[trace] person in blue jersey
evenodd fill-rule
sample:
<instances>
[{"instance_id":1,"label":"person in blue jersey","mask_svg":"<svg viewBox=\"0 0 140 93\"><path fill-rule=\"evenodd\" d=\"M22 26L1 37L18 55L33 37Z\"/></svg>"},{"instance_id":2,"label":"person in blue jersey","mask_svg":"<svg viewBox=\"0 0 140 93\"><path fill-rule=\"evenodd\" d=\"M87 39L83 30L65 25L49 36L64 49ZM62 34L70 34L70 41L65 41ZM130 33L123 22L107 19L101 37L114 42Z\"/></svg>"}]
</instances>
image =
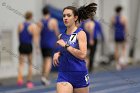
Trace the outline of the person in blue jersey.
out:
<instances>
[{"instance_id":1,"label":"person in blue jersey","mask_svg":"<svg viewBox=\"0 0 140 93\"><path fill-rule=\"evenodd\" d=\"M32 22L32 12L28 11L27 13L26 11L25 17L26 21L23 23L19 24L18 29L19 45L19 67L18 71L17 84L21 86L22 84L23 86L23 75L22 73L24 65L25 62L24 57L27 57L28 61L27 65L28 64L29 66L27 67L29 67L27 79L27 87L29 88L33 88L34 84L33 86L32 79L32 68L33 70L32 61L32 55L33 45L32 47L33 40L37 49L38 47L38 36L37 25L33 23Z\"/></svg>"},{"instance_id":2,"label":"person in blue jersey","mask_svg":"<svg viewBox=\"0 0 140 93\"><path fill-rule=\"evenodd\" d=\"M58 66L59 72L58 71L57 86L56 84L57 89L56 92L59 93L89 93L89 77L88 72L86 67L86 63L85 59L87 54L87 40L85 31L82 30L84 29L78 28L76 25L77 20L78 22L78 18L81 18L81 15L77 15L79 14L78 9L72 6L68 6L63 9L63 20L66 27L65 33L63 33L59 36L59 40L56 43L62 47L54 54L53 60L53 64L56 66ZM91 7L90 15L91 14L97 10L92 10L92 8L96 8L95 7ZM93 6L94 6L94 4L90 5ZM88 5L87 7L89 7Z\"/></svg>"},{"instance_id":3,"label":"person in blue jersey","mask_svg":"<svg viewBox=\"0 0 140 93\"><path fill-rule=\"evenodd\" d=\"M94 57L95 54L98 41L99 38L101 37L102 40L104 40L104 38L101 26L99 22L93 19L94 17L93 15L95 14L86 15L89 14L90 11L87 9L90 9L86 7L88 6L83 6L78 9L79 13L80 16L81 14L81 20L79 20L80 22L80 27L86 32L87 38L87 46L90 53L89 54L89 62L87 59L87 64L88 62L87 66L90 73L93 69L93 65ZM94 4L95 7L98 5L96 4ZM95 8L92 9L97 9ZM90 8L90 5L89 6Z\"/></svg>"},{"instance_id":4,"label":"person in blue jersey","mask_svg":"<svg viewBox=\"0 0 140 93\"><path fill-rule=\"evenodd\" d=\"M52 18L51 17L47 6L46 6L42 9L42 13L44 17L38 24L38 25L40 29L40 45L43 58L42 76L41 80L44 85L46 85L50 84L49 75L52 65L52 60L53 50L55 49L56 45L57 38L59 34L59 32L58 23L56 19Z\"/></svg>"},{"instance_id":5,"label":"person in blue jersey","mask_svg":"<svg viewBox=\"0 0 140 93\"><path fill-rule=\"evenodd\" d=\"M117 63L116 64L116 69L118 70L120 70L124 67L124 63L126 54L126 40L127 26L127 21L125 16L121 15L122 8L123 7L120 6L116 7L115 12L116 10L116 15L112 17L111 22L111 26L114 31L115 48L115 58ZM119 49L121 49L121 54L119 54Z\"/></svg>"},{"instance_id":6,"label":"person in blue jersey","mask_svg":"<svg viewBox=\"0 0 140 93\"><path fill-rule=\"evenodd\" d=\"M94 59L95 55L94 57L96 50L96 48L98 43L98 39L101 38L103 42L104 40L104 38L102 29L101 25L98 21L94 20L93 21L93 16L89 16L91 17L87 17L89 18L85 20L84 18L81 22L80 28L84 29L85 33L86 31L87 36L87 40L88 44L87 44L89 52L90 52L89 55L89 63L87 65L89 71L90 73L93 69L93 63ZM82 8L80 11L83 10ZM88 62L88 58L87 61Z\"/></svg>"}]
</instances>

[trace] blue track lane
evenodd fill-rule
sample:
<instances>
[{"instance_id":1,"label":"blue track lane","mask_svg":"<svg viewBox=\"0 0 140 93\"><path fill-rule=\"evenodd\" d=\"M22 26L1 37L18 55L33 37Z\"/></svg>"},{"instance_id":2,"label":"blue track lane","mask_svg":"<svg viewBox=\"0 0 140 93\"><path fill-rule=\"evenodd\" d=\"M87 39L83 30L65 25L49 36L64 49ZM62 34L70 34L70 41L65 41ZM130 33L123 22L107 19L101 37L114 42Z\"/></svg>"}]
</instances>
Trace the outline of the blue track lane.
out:
<instances>
[{"instance_id":1,"label":"blue track lane","mask_svg":"<svg viewBox=\"0 0 140 93\"><path fill-rule=\"evenodd\" d=\"M138 93L138 92L140 93L140 68L136 67L138 68L131 68L121 71L112 71L107 68L103 68L104 70L104 72L93 73L89 75L90 77L90 93ZM55 84L56 86L56 79L52 79L52 81L51 85L47 86L48 87L43 86L40 82L33 82L35 83L35 87L32 89L27 89L25 85L22 87L17 87L16 85L10 86L1 86L0 89L0 93L55 93L56 89Z\"/></svg>"}]
</instances>

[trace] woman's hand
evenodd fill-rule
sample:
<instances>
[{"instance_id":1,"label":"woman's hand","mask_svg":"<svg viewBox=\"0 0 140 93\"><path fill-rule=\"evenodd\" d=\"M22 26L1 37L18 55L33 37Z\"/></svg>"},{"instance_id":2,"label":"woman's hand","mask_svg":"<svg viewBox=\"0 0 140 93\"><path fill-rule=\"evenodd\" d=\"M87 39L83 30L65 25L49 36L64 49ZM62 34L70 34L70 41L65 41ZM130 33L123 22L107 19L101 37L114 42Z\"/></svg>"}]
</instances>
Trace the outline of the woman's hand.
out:
<instances>
[{"instance_id":1,"label":"woman's hand","mask_svg":"<svg viewBox=\"0 0 140 93\"><path fill-rule=\"evenodd\" d=\"M65 44L64 40L61 39L57 41L57 45L58 44L63 47L65 47L66 43Z\"/></svg>"},{"instance_id":2,"label":"woman's hand","mask_svg":"<svg viewBox=\"0 0 140 93\"><path fill-rule=\"evenodd\" d=\"M60 54L60 52L58 52L54 54L53 59L53 64L54 66L58 66L59 62L59 59L58 61Z\"/></svg>"}]
</instances>

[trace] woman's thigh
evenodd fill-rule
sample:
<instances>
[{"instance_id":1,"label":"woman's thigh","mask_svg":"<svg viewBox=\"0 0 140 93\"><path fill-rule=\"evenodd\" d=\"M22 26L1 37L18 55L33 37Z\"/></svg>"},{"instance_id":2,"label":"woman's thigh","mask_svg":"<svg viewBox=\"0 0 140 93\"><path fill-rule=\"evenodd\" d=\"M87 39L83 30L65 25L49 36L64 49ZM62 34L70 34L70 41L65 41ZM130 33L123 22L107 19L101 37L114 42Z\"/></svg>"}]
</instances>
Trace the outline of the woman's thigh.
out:
<instances>
[{"instance_id":1,"label":"woman's thigh","mask_svg":"<svg viewBox=\"0 0 140 93\"><path fill-rule=\"evenodd\" d=\"M58 82L57 85L57 93L73 93L73 86L68 82Z\"/></svg>"}]
</instances>

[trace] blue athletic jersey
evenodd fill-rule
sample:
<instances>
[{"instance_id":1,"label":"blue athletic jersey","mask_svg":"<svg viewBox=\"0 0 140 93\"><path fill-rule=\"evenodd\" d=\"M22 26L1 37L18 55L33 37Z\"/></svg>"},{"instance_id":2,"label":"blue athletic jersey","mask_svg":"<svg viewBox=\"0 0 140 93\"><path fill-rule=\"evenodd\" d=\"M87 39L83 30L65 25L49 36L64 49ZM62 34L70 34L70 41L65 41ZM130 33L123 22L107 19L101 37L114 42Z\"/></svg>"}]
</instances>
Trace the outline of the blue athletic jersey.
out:
<instances>
[{"instance_id":1,"label":"blue athletic jersey","mask_svg":"<svg viewBox=\"0 0 140 93\"><path fill-rule=\"evenodd\" d=\"M100 36L103 41L104 39L102 28L101 25L98 21L94 20L95 25L94 29L93 33L94 31L93 35L93 39L96 40L97 40Z\"/></svg>"},{"instance_id":2,"label":"blue athletic jersey","mask_svg":"<svg viewBox=\"0 0 140 93\"><path fill-rule=\"evenodd\" d=\"M95 24L95 26L93 30L94 33L92 33L93 35L93 40L97 40L99 37L100 35L103 41L104 38L101 26L99 22L95 20L93 21ZM88 22L93 20L87 19L89 20L86 20L82 22L81 23L80 28L81 28L86 32L87 38L87 43L89 43L90 37L90 33L89 32L85 30L84 25Z\"/></svg>"},{"instance_id":3,"label":"blue athletic jersey","mask_svg":"<svg viewBox=\"0 0 140 93\"><path fill-rule=\"evenodd\" d=\"M61 47L60 51L59 64L59 71L58 75L57 82L69 82L73 87L74 88L78 88L87 87L89 84L89 79L88 72L86 68L86 64L84 60L81 60L77 58L74 56L64 48ZM62 39L71 46L77 49L79 49L79 47L77 37L78 32L79 32L83 29L79 28L73 33L74 34L68 35L65 33L62 34L60 38L61 39Z\"/></svg>"},{"instance_id":4,"label":"blue athletic jersey","mask_svg":"<svg viewBox=\"0 0 140 93\"><path fill-rule=\"evenodd\" d=\"M19 35L20 43L23 44L31 44L32 42L32 35L28 30L29 25L30 27L30 23L26 22L23 23L24 27L22 31L21 31Z\"/></svg>"},{"instance_id":5,"label":"blue athletic jersey","mask_svg":"<svg viewBox=\"0 0 140 93\"><path fill-rule=\"evenodd\" d=\"M74 56L64 48L61 47L59 61L59 71L62 72L60 71L64 72L67 71L65 72L70 71L87 71L86 66L86 64L84 60L81 60L77 58ZM79 28L73 33L74 34L68 35L65 33L62 34L60 38L61 39L65 40L63 41L69 44L71 46L77 49L79 49L79 47L77 37L78 32L79 32L83 29Z\"/></svg>"},{"instance_id":6,"label":"blue athletic jersey","mask_svg":"<svg viewBox=\"0 0 140 93\"><path fill-rule=\"evenodd\" d=\"M125 32L124 29L125 31L125 26L121 23L120 18L122 16L116 16L115 19L114 27L115 31L114 35L115 33L115 39L124 40L125 36Z\"/></svg>"},{"instance_id":7,"label":"blue athletic jersey","mask_svg":"<svg viewBox=\"0 0 140 93\"><path fill-rule=\"evenodd\" d=\"M49 20L44 19L41 21L43 25L41 32L41 41L40 42L41 48L54 48L57 40L57 38L54 31L50 30L48 27L48 23L51 18L47 19Z\"/></svg>"}]
</instances>

